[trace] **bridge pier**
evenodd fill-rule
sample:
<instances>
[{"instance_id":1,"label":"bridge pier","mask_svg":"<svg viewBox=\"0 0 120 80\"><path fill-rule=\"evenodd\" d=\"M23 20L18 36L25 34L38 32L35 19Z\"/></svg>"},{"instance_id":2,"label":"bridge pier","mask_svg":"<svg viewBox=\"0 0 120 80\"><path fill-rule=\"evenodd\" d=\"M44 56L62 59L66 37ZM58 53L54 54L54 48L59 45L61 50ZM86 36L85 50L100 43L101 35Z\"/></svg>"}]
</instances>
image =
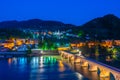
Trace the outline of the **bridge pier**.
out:
<instances>
[{"instance_id":1,"label":"bridge pier","mask_svg":"<svg viewBox=\"0 0 120 80\"><path fill-rule=\"evenodd\" d=\"M100 75L99 74L100 78L109 78L110 76L110 72L104 71L106 70L101 70Z\"/></svg>"},{"instance_id":2,"label":"bridge pier","mask_svg":"<svg viewBox=\"0 0 120 80\"><path fill-rule=\"evenodd\" d=\"M97 72L98 68L97 66L91 65L90 64L89 71L92 72Z\"/></svg>"},{"instance_id":3,"label":"bridge pier","mask_svg":"<svg viewBox=\"0 0 120 80\"><path fill-rule=\"evenodd\" d=\"M71 60L72 62L72 64L76 64L81 62L81 59L79 58L74 58L76 57L72 58L75 60Z\"/></svg>"},{"instance_id":4,"label":"bridge pier","mask_svg":"<svg viewBox=\"0 0 120 80\"><path fill-rule=\"evenodd\" d=\"M81 66L84 67L88 67L88 62L84 61L86 62L83 62Z\"/></svg>"},{"instance_id":5,"label":"bridge pier","mask_svg":"<svg viewBox=\"0 0 120 80\"><path fill-rule=\"evenodd\" d=\"M69 54L68 61L69 62L71 62L71 58L74 56L70 55Z\"/></svg>"},{"instance_id":6,"label":"bridge pier","mask_svg":"<svg viewBox=\"0 0 120 80\"><path fill-rule=\"evenodd\" d=\"M70 58L70 62L73 63L75 59L75 56L71 56Z\"/></svg>"}]
</instances>

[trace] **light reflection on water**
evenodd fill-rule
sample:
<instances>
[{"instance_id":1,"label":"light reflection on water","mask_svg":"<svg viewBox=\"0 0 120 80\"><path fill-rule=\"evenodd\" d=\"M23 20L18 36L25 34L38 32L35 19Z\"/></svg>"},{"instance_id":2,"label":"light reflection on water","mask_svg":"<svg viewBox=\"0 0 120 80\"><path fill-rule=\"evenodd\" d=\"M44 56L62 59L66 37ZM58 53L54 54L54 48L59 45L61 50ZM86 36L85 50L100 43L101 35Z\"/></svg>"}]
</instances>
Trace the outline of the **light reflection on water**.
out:
<instances>
[{"instance_id":1,"label":"light reflection on water","mask_svg":"<svg viewBox=\"0 0 120 80\"><path fill-rule=\"evenodd\" d=\"M68 65L57 59L59 57L49 56L43 56L41 57L30 57L28 58L24 57L12 58L0 60L0 80L88 80L88 79L84 77L79 73L78 73L71 69Z\"/></svg>"}]
</instances>

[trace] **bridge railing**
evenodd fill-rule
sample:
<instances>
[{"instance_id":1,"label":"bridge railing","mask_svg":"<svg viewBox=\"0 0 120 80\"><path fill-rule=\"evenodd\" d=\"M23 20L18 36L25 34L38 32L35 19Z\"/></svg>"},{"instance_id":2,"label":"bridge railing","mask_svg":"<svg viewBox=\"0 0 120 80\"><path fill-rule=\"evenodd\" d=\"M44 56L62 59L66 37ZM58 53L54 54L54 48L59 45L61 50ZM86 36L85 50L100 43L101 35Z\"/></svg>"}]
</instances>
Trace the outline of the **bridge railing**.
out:
<instances>
[{"instance_id":1,"label":"bridge railing","mask_svg":"<svg viewBox=\"0 0 120 80\"><path fill-rule=\"evenodd\" d=\"M87 60L98 64L106 67L110 69L114 70L118 72L120 72L120 69L113 67L103 63L97 61L89 58L84 58Z\"/></svg>"}]
</instances>

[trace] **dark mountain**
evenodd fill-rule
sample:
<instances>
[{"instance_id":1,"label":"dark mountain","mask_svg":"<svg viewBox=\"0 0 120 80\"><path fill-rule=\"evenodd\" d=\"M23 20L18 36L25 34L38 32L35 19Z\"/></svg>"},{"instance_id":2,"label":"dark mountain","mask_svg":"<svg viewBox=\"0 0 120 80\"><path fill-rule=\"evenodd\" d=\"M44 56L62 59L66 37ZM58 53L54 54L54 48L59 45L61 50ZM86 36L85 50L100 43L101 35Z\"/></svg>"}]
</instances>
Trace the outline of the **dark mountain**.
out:
<instances>
[{"instance_id":1,"label":"dark mountain","mask_svg":"<svg viewBox=\"0 0 120 80\"><path fill-rule=\"evenodd\" d=\"M45 21L38 19L30 19L32 20L22 21L10 21L0 22L0 28L6 28L13 29L11 28L25 29L30 29L45 30L59 30L57 29L62 30L68 29L74 27L75 27L75 25L69 24L65 24L61 22L57 21Z\"/></svg>"},{"instance_id":2,"label":"dark mountain","mask_svg":"<svg viewBox=\"0 0 120 80\"><path fill-rule=\"evenodd\" d=\"M90 21L83 25L84 26L87 28L107 28L118 27L118 26L120 23L119 24L120 20L118 17L117 17L111 14L107 15L105 15L105 16L94 19Z\"/></svg>"},{"instance_id":3,"label":"dark mountain","mask_svg":"<svg viewBox=\"0 0 120 80\"><path fill-rule=\"evenodd\" d=\"M104 39L120 39L120 34L119 36L120 32L120 19L112 14L108 14L110 15L105 15L105 16L94 19L90 21L83 25L82 25L81 29L82 29L87 33L91 35L93 37L96 35L101 38Z\"/></svg>"},{"instance_id":4,"label":"dark mountain","mask_svg":"<svg viewBox=\"0 0 120 80\"><path fill-rule=\"evenodd\" d=\"M75 34L81 34L81 32L82 30L84 34L83 37L84 37L87 35L85 34L89 34L86 36L89 36L93 39L96 39L94 38L99 39L120 39L120 19L112 14L107 14L109 15L106 15L102 17L96 18L79 27L74 26L76 25L69 24L65 24L61 22L57 21L46 21L38 19L34 19L23 21L8 21L0 22L0 28L7 29L7 30L12 29L26 29L41 30L53 30L51 31L59 30L63 30L72 29L72 32L70 33Z\"/></svg>"}]
</instances>

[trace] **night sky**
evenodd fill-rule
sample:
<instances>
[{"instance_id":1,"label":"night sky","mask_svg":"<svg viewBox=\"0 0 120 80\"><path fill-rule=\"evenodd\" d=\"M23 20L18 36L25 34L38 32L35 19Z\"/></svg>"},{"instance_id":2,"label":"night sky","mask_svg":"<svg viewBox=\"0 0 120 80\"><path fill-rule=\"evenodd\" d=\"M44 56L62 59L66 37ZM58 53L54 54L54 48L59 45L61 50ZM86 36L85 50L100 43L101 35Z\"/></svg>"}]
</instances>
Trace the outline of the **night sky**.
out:
<instances>
[{"instance_id":1,"label":"night sky","mask_svg":"<svg viewBox=\"0 0 120 80\"><path fill-rule=\"evenodd\" d=\"M120 17L120 0L0 0L0 23L1 21L12 20L25 20L32 19L36 18L44 20L54 20L61 21L65 23L71 23L76 25L80 25L85 23L94 18L103 16L107 14L113 14L119 17Z\"/></svg>"}]
</instances>

